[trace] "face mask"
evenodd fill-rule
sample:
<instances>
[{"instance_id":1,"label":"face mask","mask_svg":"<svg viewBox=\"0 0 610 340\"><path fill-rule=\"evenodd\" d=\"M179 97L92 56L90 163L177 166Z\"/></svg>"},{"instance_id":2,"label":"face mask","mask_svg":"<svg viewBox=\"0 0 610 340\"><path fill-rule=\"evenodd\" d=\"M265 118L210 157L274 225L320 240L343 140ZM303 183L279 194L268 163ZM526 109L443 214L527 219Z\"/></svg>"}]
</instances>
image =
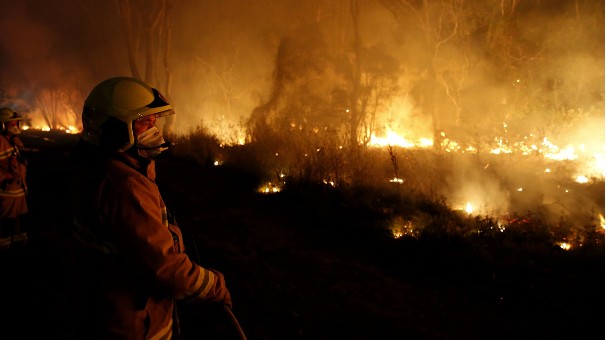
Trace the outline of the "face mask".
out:
<instances>
[{"instance_id":1,"label":"face mask","mask_svg":"<svg viewBox=\"0 0 610 340\"><path fill-rule=\"evenodd\" d=\"M18 126L12 126L7 129L7 133L10 135L16 135L21 133L21 131Z\"/></svg>"},{"instance_id":2,"label":"face mask","mask_svg":"<svg viewBox=\"0 0 610 340\"><path fill-rule=\"evenodd\" d=\"M136 147L140 156L146 158L152 158L159 155L163 151L167 150L166 143L160 131L156 127L152 127L141 134L137 137Z\"/></svg>"}]
</instances>

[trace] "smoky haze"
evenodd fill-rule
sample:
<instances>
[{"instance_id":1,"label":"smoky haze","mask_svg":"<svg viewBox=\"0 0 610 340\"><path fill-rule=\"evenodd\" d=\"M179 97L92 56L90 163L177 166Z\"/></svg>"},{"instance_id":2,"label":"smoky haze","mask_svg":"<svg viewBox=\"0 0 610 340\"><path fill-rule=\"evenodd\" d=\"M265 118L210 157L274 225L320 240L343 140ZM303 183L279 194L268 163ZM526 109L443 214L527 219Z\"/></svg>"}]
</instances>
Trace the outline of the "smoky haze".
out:
<instances>
[{"instance_id":1,"label":"smoky haze","mask_svg":"<svg viewBox=\"0 0 610 340\"><path fill-rule=\"evenodd\" d=\"M445 32L434 32L419 21L425 11L414 1L415 11L410 11L398 1L361 1L360 7L362 46L374 49L399 63L398 89L379 116L380 125L390 120L405 130L414 125L418 128L429 128L432 113L418 100L430 85L424 81L430 71L430 56L437 58L436 78L460 84L459 113L451 98L436 98L439 129L446 129L458 121L464 131L476 124L486 130L497 127L499 122L511 118L530 127L551 126L550 122L570 113L548 112L555 108L579 110L589 114L594 107L602 105L604 86L603 2L595 1L483 1L464 5L456 15L470 16L459 23L462 36L434 57L429 45L439 43L433 35L450 36ZM296 41L292 47L305 54L312 47L296 38L307 35L307 29L316 29L322 40L318 48L351 50L354 42L348 1L220 1L176 1L171 12L172 39L170 55L173 78L171 98L178 111L177 126L183 130L194 123L210 123L223 116L233 121L249 117L254 108L269 99L278 46L283 38L290 37ZM0 39L3 87L12 89L13 99L21 99L22 112L35 112L38 92L54 86L75 87L83 98L93 85L106 77L130 74L126 48L126 32L113 1L69 1L51 5L44 1L4 2L2 20L7 30ZM547 106L533 103L528 113L512 112L511 102L517 100L544 101ZM440 11L436 2L431 1L429 13ZM326 78L317 78L317 82L333 82L328 73ZM510 15L515 12L510 20L502 20ZM509 32L500 36L501 29Z\"/></svg>"},{"instance_id":2,"label":"smoky haze","mask_svg":"<svg viewBox=\"0 0 610 340\"><path fill-rule=\"evenodd\" d=\"M429 138L438 146L443 139L456 140L464 147L513 143L529 138L539 145L545 136L555 145L587 145L590 154L604 152L604 3L598 0L482 1L457 1L448 7L446 2L381 0L339 1L317 0L238 0L213 1L175 0L168 19L170 29L169 62L155 71L172 73L168 96L176 110L175 132L186 133L199 124L226 139L243 134L242 123L255 120L282 128L294 125L311 127L346 126L345 110L364 100L353 84L356 65L361 69L360 87L375 93L375 104L363 109L364 122L360 136L381 135L389 128L408 139ZM115 3L131 3L136 14L152 4L142 1L66 0L59 5L40 0L2 1L1 18L6 31L0 36L0 99L36 122L56 104L70 114L59 115L60 125L77 125L83 101L91 87L105 78L120 75L132 75L128 60L127 31ZM488 200L504 202L506 189L499 179L479 181L475 190L470 185L482 170L478 164L459 164L459 170L450 175L456 187L447 190L460 193L487 192ZM357 56L354 33L359 32L361 44ZM161 76L159 83L150 84L163 90Z\"/></svg>"}]
</instances>

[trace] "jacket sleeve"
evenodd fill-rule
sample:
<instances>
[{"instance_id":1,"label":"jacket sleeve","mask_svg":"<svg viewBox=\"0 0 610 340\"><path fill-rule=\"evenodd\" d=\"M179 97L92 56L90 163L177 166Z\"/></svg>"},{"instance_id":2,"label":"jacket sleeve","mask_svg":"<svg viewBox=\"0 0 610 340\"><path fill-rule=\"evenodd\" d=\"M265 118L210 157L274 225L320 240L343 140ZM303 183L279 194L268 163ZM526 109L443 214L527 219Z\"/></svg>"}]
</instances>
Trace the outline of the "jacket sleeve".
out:
<instances>
[{"instance_id":1,"label":"jacket sleeve","mask_svg":"<svg viewBox=\"0 0 610 340\"><path fill-rule=\"evenodd\" d=\"M12 153L13 148L8 141L2 136L0 136L0 181L13 178L13 176L10 170L9 158Z\"/></svg>"},{"instance_id":2,"label":"jacket sleeve","mask_svg":"<svg viewBox=\"0 0 610 340\"><path fill-rule=\"evenodd\" d=\"M127 259L134 268L141 268L143 276L152 279L163 289L167 290L170 295L176 299L185 299L191 301L209 301L230 303L230 296L224 282L224 277L218 272L204 268L192 262L187 255L178 249L181 241L175 240L167 223L164 205L157 187L153 182L143 176L134 175L114 182L111 178L104 184L99 201L107 203L102 206L102 215L109 219L106 224L113 227L111 232L116 240L119 252L125 255Z\"/></svg>"}]
</instances>

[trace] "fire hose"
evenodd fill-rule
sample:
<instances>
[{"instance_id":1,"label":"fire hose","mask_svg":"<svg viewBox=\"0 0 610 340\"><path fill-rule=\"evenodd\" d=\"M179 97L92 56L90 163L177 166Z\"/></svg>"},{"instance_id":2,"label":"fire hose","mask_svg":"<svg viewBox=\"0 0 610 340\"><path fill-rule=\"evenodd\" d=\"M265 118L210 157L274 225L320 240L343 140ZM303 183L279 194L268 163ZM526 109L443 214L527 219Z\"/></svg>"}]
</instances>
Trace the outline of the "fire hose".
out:
<instances>
[{"instance_id":1,"label":"fire hose","mask_svg":"<svg viewBox=\"0 0 610 340\"><path fill-rule=\"evenodd\" d=\"M227 305L224 305L224 310L227 315L231 321L238 334L239 338L243 340L246 340L246 337L237 319L231 310Z\"/></svg>"},{"instance_id":2,"label":"fire hose","mask_svg":"<svg viewBox=\"0 0 610 340\"><path fill-rule=\"evenodd\" d=\"M247 340L246 336L237 319L229 306L223 304L223 310L227 317L231 322L231 324L235 330L238 338L242 340ZM186 231L189 235L189 239L191 240L195 254L194 254L196 259L199 264L200 260L199 254L195 240L193 236L190 232L191 231L187 229L183 231ZM177 226L177 222L175 218L175 214L173 210L170 210L169 215L170 221Z\"/></svg>"}]
</instances>

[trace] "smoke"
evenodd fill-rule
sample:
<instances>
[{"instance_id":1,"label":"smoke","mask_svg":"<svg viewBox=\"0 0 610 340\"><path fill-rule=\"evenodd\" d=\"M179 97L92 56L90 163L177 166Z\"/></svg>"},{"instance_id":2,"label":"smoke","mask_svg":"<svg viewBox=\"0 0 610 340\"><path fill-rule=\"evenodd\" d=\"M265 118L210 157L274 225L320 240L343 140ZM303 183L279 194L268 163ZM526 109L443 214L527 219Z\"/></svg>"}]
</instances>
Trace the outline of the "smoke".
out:
<instances>
[{"instance_id":1,"label":"smoke","mask_svg":"<svg viewBox=\"0 0 610 340\"><path fill-rule=\"evenodd\" d=\"M477 16L459 23L470 27L445 51L435 56L449 83L459 81L456 69L468 58L467 73L460 88L461 122L468 125L490 116L490 124L508 117L525 118L512 111L514 102L535 91L546 104L562 106L562 102L587 110L602 102L604 72L603 13L596 1L543 1L536 4L526 2L517 6L514 26L492 29L473 21ZM348 2L279 2L236 1L211 2L190 0L177 2L172 12L172 70L174 79L171 98L179 113L177 124L181 128L225 117L234 120L247 117L270 93L276 48L282 39L302 27L316 27L331 42L349 50L352 37ZM39 0L29 0L16 3L3 0L2 20L7 31L0 39L0 54L4 86L16 86L25 92L51 86L74 86L85 95L94 84L107 77L129 74L126 53L126 34L113 2L103 1L67 1L58 6ZM399 101L411 100L411 106L424 107L417 97L418 91L427 91L431 85L424 84L426 67L430 60L428 30L417 21L423 12L410 14L404 10L391 12L381 1L362 1L361 18L363 47L380 46L401 64ZM440 120L448 125L457 119L456 104L445 98L436 98ZM494 2L480 2L498 22L498 26L511 24L500 21L512 11ZM555 117L547 112L538 112L538 116L527 119L544 124ZM492 48L500 49L504 55L489 56ZM508 85L520 80L520 90ZM518 58L527 59L516 68ZM32 111L36 103L29 103Z\"/></svg>"},{"instance_id":2,"label":"smoke","mask_svg":"<svg viewBox=\"0 0 610 340\"><path fill-rule=\"evenodd\" d=\"M497 1L470 1L459 7L447 7L447 2L429 1L430 7L399 7L401 1L361 1L359 22L363 49L372 57L368 70L385 76L387 93L375 114L375 133L382 133L388 128L412 141L424 138L440 142L441 133L463 146L495 148L499 139L511 146L519 143L540 145L545 140L561 149L571 147L581 155L562 167L565 176L603 177L605 145L604 92L604 3L596 0ZM249 119L254 111L272 100L280 44L289 41L288 58L281 67L296 67L297 78L308 86L301 96L296 82L283 84L291 90L279 100L291 115L301 109L321 111L306 117L325 119L324 123L336 121L345 110L345 93L349 93L349 75L354 65L353 24L349 1L273 1L241 0L211 1L185 0L175 2L171 19L171 91L168 95L176 111L176 133L187 133L197 125L204 125L223 139L244 139L241 124ZM0 15L5 31L0 36L0 99L3 105L15 107L32 120L39 119L41 100L45 91L61 89L75 98L63 106L77 112L87 94L95 84L109 77L130 74L127 56L126 32L113 1L89 0L66 0L59 5L42 0L0 1L3 9ZM537 187L529 203L555 201L557 183L536 178L531 183L517 184L525 164L509 173L504 165L480 159L454 163L454 171L448 176L446 194L457 201L470 200L491 211L506 209L516 195L524 196L528 187ZM300 70L296 55L320 67L320 72ZM537 165L530 170L537 174L545 171ZM319 103L312 103L313 98L323 98Z\"/></svg>"}]
</instances>

